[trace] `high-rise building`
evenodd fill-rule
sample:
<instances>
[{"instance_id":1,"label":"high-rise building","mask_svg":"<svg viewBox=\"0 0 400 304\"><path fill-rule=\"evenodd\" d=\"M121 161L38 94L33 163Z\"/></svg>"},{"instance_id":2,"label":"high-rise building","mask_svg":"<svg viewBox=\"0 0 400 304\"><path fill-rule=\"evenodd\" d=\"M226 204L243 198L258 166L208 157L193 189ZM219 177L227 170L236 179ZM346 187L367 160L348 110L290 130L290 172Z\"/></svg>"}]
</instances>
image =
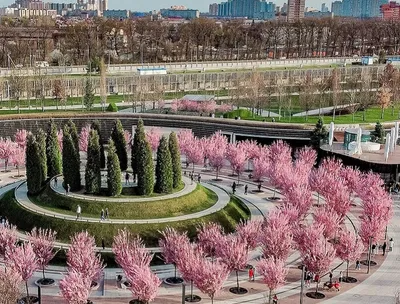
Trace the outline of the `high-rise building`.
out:
<instances>
[{"instance_id":1,"label":"high-rise building","mask_svg":"<svg viewBox=\"0 0 400 304\"><path fill-rule=\"evenodd\" d=\"M326 7L326 3L322 3L321 8L321 12L324 13L328 12L329 10L327 6Z\"/></svg>"},{"instance_id":2,"label":"high-rise building","mask_svg":"<svg viewBox=\"0 0 400 304\"><path fill-rule=\"evenodd\" d=\"M332 12L334 16L343 16L343 5L342 1L333 1L331 7L331 12Z\"/></svg>"},{"instance_id":3,"label":"high-rise building","mask_svg":"<svg viewBox=\"0 0 400 304\"><path fill-rule=\"evenodd\" d=\"M335 16L339 16L361 18L375 18L381 16L380 5L387 4L387 0L343 0L342 2L338 1L334 1L332 4L332 11Z\"/></svg>"},{"instance_id":4,"label":"high-rise building","mask_svg":"<svg viewBox=\"0 0 400 304\"><path fill-rule=\"evenodd\" d=\"M223 2L218 5L218 16L225 17L240 17L252 19L268 19L276 17L274 11L276 5L271 2L267 3L266 0L228 0L227 2Z\"/></svg>"},{"instance_id":5,"label":"high-rise building","mask_svg":"<svg viewBox=\"0 0 400 304\"><path fill-rule=\"evenodd\" d=\"M400 20L400 4L395 2L396 1L390 1L389 3L383 4L380 7L380 11L382 15L382 18L386 20Z\"/></svg>"},{"instance_id":6,"label":"high-rise building","mask_svg":"<svg viewBox=\"0 0 400 304\"><path fill-rule=\"evenodd\" d=\"M281 13L286 14L287 12L287 7L288 9L287 3L284 3L281 10Z\"/></svg>"},{"instance_id":7,"label":"high-rise building","mask_svg":"<svg viewBox=\"0 0 400 304\"><path fill-rule=\"evenodd\" d=\"M288 22L294 22L300 20L304 18L305 0L288 0L288 4L287 19Z\"/></svg>"},{"instance_id":8,"label":"high-rise building","mask_svg":"<svg viewBox=\"0 0 400 304\"><path fill-rule=\"evenodd\" d=\"M217 3L213 3L209 5L209 13L211 16L215 16L218 15L218 5Z\"/></svg>"}]
</instances>

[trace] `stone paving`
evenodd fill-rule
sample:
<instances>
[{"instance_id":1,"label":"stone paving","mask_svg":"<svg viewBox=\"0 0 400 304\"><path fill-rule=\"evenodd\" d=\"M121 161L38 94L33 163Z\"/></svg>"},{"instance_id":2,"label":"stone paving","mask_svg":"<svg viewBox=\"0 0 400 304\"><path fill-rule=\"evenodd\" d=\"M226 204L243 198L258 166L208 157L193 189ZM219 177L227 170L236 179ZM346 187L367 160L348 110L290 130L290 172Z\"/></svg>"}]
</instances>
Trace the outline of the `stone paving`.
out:
<instances>
[{"instance_id":1,"label":"stone paving","mask_svg":"<svg viewBox=\"0 0 400 304\"><path fill-rule=\"evenodd\" d=\"M328 294L327 299L323 303L347 303L351 302L356 304L375 303L394 303L394 296L400 280L399 249L400 231L398 223L400 214L400 199L396 199L394 217L388 229L388 238L393 237L395 241L395 249L372 270L372 274L362 279L360 283L349 290L347 285L340 293ZM224 287L235 286L235 276L230 276L221 292L216 298L215 303L225 304L242 303L251 303L258 304L265 303L267 298L266 287L261 282L260 277L256 277L256 282L247 282L247 272L242 272L240 276L241 286L249 289L249 293L242 296L234 296ZM244 201L251 211L253 218L261 218L280 203L272 202L266 199L274 194L272 188L262 187L263 193L256 193L257 184L246 179L245 183L249 184L249 193L245 195L242 187L238 187L236 195ZM111 269L107 268L105 272L105 280L102 281L98 290L92 292L90 298L97 303L126 303L132 298L129 291L115 288L115 275L121 273L121 269ZM298 253L294 252L289 258L287 264L290 268L287 285L276 291L279 297L279 304L294 303L299 302L299 291L301 271L297 267L300 263ZM159 304L180 303L180 297L181 291L180 287L171 287L163 284L160 288L159 295L154 303ZM213 183L212 187L222 193L231 192L231 185L235 179L228 177L225 171L222 182L213 182L214 175L201 171L204 183ZM58 287L42 289L44 297L42 303L66 303L58 297L59 293ZM14 184L0 189L0 196L17 185L16 180L10 177L10 173L0 173L0 187L12 181ZM169 265L152 267L160 278L165 278L173 274L173 267ZM57 280L61 279L64 267L50 266L48 274ZM346 267L337 259L333 264L332 268L339 267L333 273L338 276L339 271L343 271ZM357 223L358 219L357 206L349 216L350 220ZM38 272L30 282L31 292L36 292L33 282L42 275ZM259 250L252 253L250 263L254 263L260 255ZM321 302L304 297L304 304ZM203 299L201 303L211 303L206 295L202 295ZM350 221L345 221L348 228L352 225ZM196 288L194 293L201 294ZM198 172L202 168L196 168Z\"/></svg>"}]
</instances>

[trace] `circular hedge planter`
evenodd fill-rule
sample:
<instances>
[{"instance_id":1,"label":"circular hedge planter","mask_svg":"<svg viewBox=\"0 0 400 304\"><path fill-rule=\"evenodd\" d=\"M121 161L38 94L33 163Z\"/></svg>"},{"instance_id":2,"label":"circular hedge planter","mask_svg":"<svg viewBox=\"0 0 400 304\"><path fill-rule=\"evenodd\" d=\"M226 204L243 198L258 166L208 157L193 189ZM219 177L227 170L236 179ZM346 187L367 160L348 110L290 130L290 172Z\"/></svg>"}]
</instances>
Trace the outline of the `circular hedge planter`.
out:
<instances>
[{"instance_id":1,"label":"circular hedge planter","mask_svg":"<svg viewBox=\"0 0 400 304\"><path fill-rule=\"evenodd\" d=\"M352 277L343 277L342 280L342 282L349 283L356 283L358 280L356 278Z\"/></svg>"},{"instance_id":2,"label":"circular hedge planter","mask_svg":"<svg viewBox=\"0 0 400 304\"><path fill-rule=\"evenodd\" d=\"M133 300L132 300L128 303L131 304L145 304L145 302L137 299Z\"/></svg>"},{"instance_id":3,"label":"circular hedge planter","mask_svg":"<svg viewBox=\"0 0 400 304\"><path fill-rule=\"evenodd\" d=\"M306 295L307 297L315 299L321 299L325 298L325 295L323 293L317 292L307 292Z\"/></svg>"},{"instance_id":4,"label":"circular hedge planter","mask_svg":"<svg viewBox=\"0 0 400 304\"><path fill-rule=\"evenodd\" d=\"M361 264L367 266L368 266L368 260L364 260L360 261ZM371 260L370 262L370 266L376 266L377 264L376 262Z\"/></svg>"},{"instance_id":5,"label":"circular hedge planter","mask_svg":"<svg viewBox=\"0 0 400 304\"><path fill-rule=\"evenodd\" d=\"M43 278L38 280L34 283L38 286L43 287L54 286L55 284L55 280L50 278Z\"/></svg>"},{"instance_id":6,"label":"circular hedge planter","mask_svg":"<svg viewBox=\"0 0 400 304\"><path fill-rule=\"evenodd\" d=\"M185 281L182 278L178 277L169 277L164 280L165 283L169 285L179 285L183 283Z\"/></svg>"},{"instance_id":7,"label":"circular hedge planter","mask_svg":"<svg viewBox=\"0 0 400 304\"><path fill-rule=\"evenodd\" d=\"M28 300L26 296L21 298L20 298L17 303L20 304L28 304L37 303L39 302L39 298L36 296L29 296L29 302L26 300Z\"/></svg>"},{"instance_id":8,"label":"circular hedge planter","mask_svg":"<svg viewBox=\"0 0 400 304\"><path fill-rule=\"evenodd\" d=\"M194 302L199 302L201 301L201 297L196 295L188 295L190 296L185 296L185 301L187 302L196 303Z\"/></svg>"},{"instance_id":9,"label":"circular hedge planter","mask_svg":"<svg viewBox=\"0 0 400 304\"><path fill-rule=\"evenodd\" d=\"M235 294L239 294L239 295L248 293L248 290L245 288L241 287L237 288L239 287L231 287L229 290L230 292Z\"/></svg>"}]
</instances>

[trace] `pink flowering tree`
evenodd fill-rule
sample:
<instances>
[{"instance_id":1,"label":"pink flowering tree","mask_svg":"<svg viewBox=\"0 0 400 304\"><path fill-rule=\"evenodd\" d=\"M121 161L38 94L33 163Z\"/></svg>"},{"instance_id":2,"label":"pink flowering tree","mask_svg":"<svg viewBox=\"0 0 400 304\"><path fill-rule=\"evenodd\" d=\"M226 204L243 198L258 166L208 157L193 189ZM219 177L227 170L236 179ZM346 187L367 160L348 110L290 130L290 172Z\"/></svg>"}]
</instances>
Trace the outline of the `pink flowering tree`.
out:
<instances>
[{"instance_id":1,"label":"pink flowering tree","mask_svg":"<svg viewBox=\"0 0 400 304\"><path fill-rule=\"evenodd\" d=\"M118 234L114 237L113 248L117 263L121 266L130 285L129 289L136 298L143 303L147 303L153 301L157 293L158 288L162 282L158 278L150 269L150 263L153 256L145 248L141 239L137 237L133 237L127 229L119 230Z\"/></svg>"},{"instance_id":2,"label":"pink flowering tree","mask_svg":"<svg viewBox=\"0 0 400 304\"><path fill-rule=\"evenodd\" d=\"M124 136L126 144L126 149L129 150L131 149L132 143L132 135L128 130L124 130Z\"/></svg>"},{"instance_id":3,"label":"pink flowering tree","mask_svg":"<svg viewBox=\"0 0 400 304\"><path fill-rule=\"evenodd\" d=\"M15 152L10 156L9 161L12 165L16 167L18 172L18 177L21 177L20 170L20 169L25 163L25 151L23 148L19 147L18 146L15 150Z\"/></svg>"},{"instance_id":4,"label":"pink flowering tree","mask_svg":"<svg viewBox=\"0 0 400 304\"><path fill-rule=\"evenodd\" d=\"M186 233L181 233L177 232L174 228L167 227L162 233L161 231L162 237L159 241L159 245L161 249L163 257L165 263L169 264L173 264L175 268L175 273L174 278L167 278L166 281L175 284L182 283L183 281L182 279L177 277L177 263L181 250L180 246L185 243L189 242L189 239Z\"/></svg>"},{"instance_id":5,"label":"pink flowering tree","mask_svg":"<svg viewBox=\"0 0 400 304\"><path fill-rule=\"evenodd\" d=\"M6 253L7 248L14 248L15 245L17 241L17 235L16 226L11 225L7 224L3 224L5 225L0 225L0 256L4 258Z\"/></svg>"},{"instance_id":6,"label":"pink flowering tree","mask_svg":"<svg viewBox=\"0 0 400 304\"><path fill-rule=\"evenodd\" d=\"M258 244L258 238L262 231L262 222L258 220L249 220L247 221L242 221L238 224L236 228L236 232L239 238L243 240L246 244L247 252L256 248Z\"/></svg>"},{"instance_id":7,"label":"pink flowering tree","mask_svg":"<svg viewBox=\"0 0 400 304\"><path fill-rule=\"evenodd\" d=\"M91 282L95 282L99 278L104 267L100 254L96 254L96 247L95 240L87 231L83 232L77 233L71 237L71 244L67 253L67 264L70 271L75 271L83 277L88 278Z\"/></svg>"},{"instance_id":8,"label":"pink flowering tree","mask_svg":"<svg viewBox=\"0 0 400 304\"><path fill-rule=\"evenodd\" d=\"M20 290L20 286L22 282L22 279L19 273L13 269L8 267L2 268L0 270L0 292L2 303L17 303L20 298L21 294Z\"/></svg>"},{"instance_id":9,"label":"pink flowering tree","mask_svg":"<svg viewBox=\"0 0 400 304\"><path fill-rule=\"evenodd\" d=\"M146 132L146 137L151 146L153 152L158 150L157 149L159 144L159 142L161 138L161 134L160 129L156 127L152 127L151 129Z\"/></svg>"},{"instance_id":10,"label":"pink flowering tree","mask_svg":"<svg viewBox=\"0 0 400 304\"><path fill-rule=\"evenodd\" d=\"M223 227L218 224L212 222L210 223L204 224L197 229L197 236L198 244L203 253L211 257L215 256L217 248L224 237Z\"/></svg>"},{"instance_id":11,"label":"pink flowering tree","mask_svg":"<svg viewBox=\"0 0 400 304\"><path fill-rule=\"evenodd\" d=\"M258 156L254 156L252 159L253 167L253 178L258 181L262 181L264 177L268 176L269 162L269 149L266 147L259 147L259 149Z\"/></svg>"},{"instance_id":12,"label":"pink flowering tree","mask_svg":"<svg viewBox=\"0 0 400 304\"><path fill-rule=\"evenodd\" d=\"M24 129L17 129L17 131L14 135L14 140L20 148L25 149L26 145L26 140L28 133L28 131Z\"/></svg>"},{"instance_id":13,"label":"pink flowering tree","mask_svg":"<svg viewBox=\"0 0 400 304\"><path fill-rule=\"evenodd\" d=\"M238 272L246 267L248 259L248 255L247 244L246 240L236 235L228 235L219 242L219 245L216 249L216 254L226 266L229 272L234 271L236 272L237 286L230 288L230 292L237 294L242 294L247 293L247 289L239 286L239 279Z\"/></svg>"},{"instance_id":14,"label":"pink flowering tree","mask_svg":"<svg viewBox=\"0 0 400 304\"><path fill-rule=\"evenodd\" d=\"M324 207L322 208L318 208L314 213L314 222L318 225L324 226L324 230L323 234L326 239L331 239L335 237L336 236L340 226L341 221L341 217L332 209L328 207Z\"/></svg>"},{"instance_id":15,"label":"pink flowering tree","mask_svg":"<svg viewBox=\"0 0 400 304\"><path fill-rule=\"evenodd\" d=\"M185 148L187 160L187 163L193 165L192 169L194 173L194 166L195 164L199 164L203 161L204 157L202 146L202 144L200 140L196 138L193 138L191 143Z\"/></svg>"},{"instance_id":16,"label":"pink flowering tree","mask_svg":"<svg viewBox=\"0 0 400 304\"><path fill-rule=\"evenodd\" d=\"M13 268L13 271L17 272L25 283L26 290L27 294L27 302L30 303L31 299L29 295L28 280L32 277L34 273L38 268L39 266L37 262L37 259L32 246L30 243L25 243L20 246L16 246L7 248L6 253L6 263L7 267Z\"/></svg>"},{"instance_id":17,"label":"pink flowering tree","mask_svg":"<svg viewBox=\"0 0 400 304\"><path fill-rule=\"evenodd\" d=\"M227 158L230 163L232 169L235 174L237 174L238 178L238 185L240 182L240 175L244 170L244 168L246 160L246 153L240 143L235 143L237 144L229 144L227 150Z\"/></svg>"},{"instance_id":18,"label":"pink flowering tree","mask_svg":"<svg viewBox=\"0 0 400 304\"><path fill-rule=\"evenodd\" d=\"M68 304L87 304L91 286L91 281L89 278L81 276L82 275L74 270L71 270L60 282L60 286L61 294Z\"/></svg>"},{"instance_id":19,"label":"pink flowering tree","mask_svg":"<svg viewBox=\"0 0 400 304\"><path fill-rule=\"evenodd\" d=\"M186 129L179 131L178 136L179 145L181 154L185 154L186 156L186 151L192 142L194 138L194 134L193 134L192 130Z\"/></svg>"},{"instance_id":20,"label":"pink flowering tree","mask_svg":"<svg viewBox=\"0 0 400 304\"><path fill-rule=\"evenodd\" d=\"M290 188L282 187L285 189L281 192L284 194L283 204L286 204L295 207L298 212L298 217L297 222L305 218L309 212L310 209L313 203L312 197L312 193L308 185L302 185L300 181L296 184L295 182ZM297 176L293 175L291 180L296 181L297 180Z\"/></svg>"},{"instance_id":21,"label":"pink flowering tree","mask_svg":"<svg viewBox=\"0 0 400 304\"><path fill-rule=\"evenodd\" d=\"M39 283L43 285L48 285L54 283L54 279L45 279L45 269L50 261L54 258L56 252L53 252L53 250L56 238L56 232L50 229L46 229L38 228L34 227L30 233L28 233L28 237L29 241L32 245L33 250L37 258L38 267L42 269L43 279L39 280Z\"/></svg>"},{"instance_id":22,"label":"pink flowering tree","mask_svg":"<svg viewBox=\"0 0 400 304\"><path fill-rule=\"evenodd\" d=\"M257 271L262 277L264 282L269 289L269 298L268 303L271 304L272 302L272 295L274 291L285 283L285 279L288 272L284 265L284 261L280 259L275 259L271 257L267 259L262 259L257 265Z\"/></svg>"},{"instance_id":23,"label":"pink flowering tree","mask_svg":"<svg viewBox=\"0 0 400 304\"><path fill-rule=\"evenodd\" d=\"M58 144L60 149L60 151L62 151L63 145L63 131L61 128L57 133Z\"/></svg>"},{"instance_id":24,"label":"pink flowering tree","mask_svg":"<svg viewBox=\"0 0 400 304\"><path fill-rule=\"evenodd\" d=\"M224 113L229 112L233 110L233 105L228 103L223 103L217 107L217 111L221 113Z\"/></svg>"},{"instance_id":25,"label":"pink flowering tree","mask_svg":"<svg viewBox=\"0 0 400 304\"><path fill-rule=\"evenodd\" d=\"M89 136L91 128L90 125L86 125L86 126L82 128L80 133L79 136L79 150L83 152L87 152Z\"/></svg>"},{"instance_id":26,"label":"pink flowering tree","mask_svg":"<svg viewBox=\"0 0 400 304\"><path fill-rule=\"evenodd\" d=\"M342 279L346 282L355 282L355 279L349 277L349 263L358 260L363 252L365 248L360 238L356 234L346 230L342 230L339 235L339 243L335 244L336 252L337 256L341 259L347 263L346 277Z\"/></svg>"},{"instance_id":27,"label":"pink flowering tree","mask_svg":"<svg viewBox=\"0 0 400 304\"><path fill-rule=\"evenodd\" d=\"M207 294L210 298L212 304L214 303L214 299L218 291L222 289L223 285L227 278L230 272L226 265L217 260L213 262L203 258L195 268L196 273L195 278L195 284L201 292Z\"/></svg>"},{"instance_id":28,"label":"pink flowering tree","mask_svg":"<svg viewBox=\"0 0 400 304\"><path fill-rule=\"evenodd\" d=\"M5 171L9 170L8 169L8 164L11 156L16 153L18 146L18 145L9 138L1 138L0 141L0 159L4 160L5 167Z\"/></svg>"},{"instance_id":29,"label":"pink flowering tree","mask_svg":"<svg viewBox=\"0 0 400 304\"><path fill-rule=\"evenodd\" d=\"M211 136L207 142L207 146L205 148L207 156L209 160L210 165L216 170L216 176L215 180L218 181L219 172L223 168L226 157L228 142L227 138L219 131L215 133Z\"/></svg>"},{"instance_id":30,"label":"pink flowering tree","mask_svg":"<svg viewBox=\"0 0 400 304\"><path fill-rule=\"evenodd\" d=\"M258 239L262 249L263 257L270 258L286 260L292 248L292 244L293 236L292 238L291 228L288 215L283 214L282 210L276 210L270 212L262 227L261 233L259 235Z\"/></svg>"}]
</instances>

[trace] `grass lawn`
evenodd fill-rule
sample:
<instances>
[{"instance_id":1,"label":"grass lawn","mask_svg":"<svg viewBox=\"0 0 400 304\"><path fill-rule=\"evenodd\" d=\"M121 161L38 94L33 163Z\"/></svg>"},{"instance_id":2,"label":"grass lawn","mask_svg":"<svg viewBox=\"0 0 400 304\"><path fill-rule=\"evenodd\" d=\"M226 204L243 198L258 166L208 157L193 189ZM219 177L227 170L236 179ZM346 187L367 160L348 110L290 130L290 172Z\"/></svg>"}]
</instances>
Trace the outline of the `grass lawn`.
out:
<instances>
[{"instance_id":1,"label":"grass lawn","mask_svg":"<svg viewBox=\"0 0 400 304\"><path fill-rule=\"evenodd\" d=\"M232 232L240 221L250 217L250 211L241 201L236 198L232 198L229 204L223 210L201 218L183 221L154 224L136 224L132 225L114 224L109 224L105 222L93 223L70 221L49 217L30 212L19 205L15 200L13 189L4 195L0 202L0 210L2 210L2 215L7 217L11 224L16 225L20 231L29 231L34 227L50 228L56 231L58 240L65 242L69 242L69 237L74 233L86 230L96 238L97 245L101 246L101 240L104 239L106 246L110 247L112 243L114 234L115 236L119 229L127 228L134 233L140 235L147 246L158 246L159 232L169 226L181 231L187 231L189 237L193 239L196 235L196 229L201 223L212 222L220 223L226 232Z\"/></svg>"},{"instance_id":2,"label":"grass lawn","mask_svg":"<svg viewBox=\"0 0 400 304\"><path fill-rule=\"evenodd\" d=\"M200 185L197 185L196 189L191 193L177 198L160 200L152 202L134 202L130 203L106 202L97 202L58 195L48 187L40 195L29 197L34 203L46 209L59 213L71 215L75 215L78 203L82 209L82 216L87 217L100 218L101 210L108 208L110 218L123 219L148 219L172 217L198 212L209 208L215 204L218 198L216 194Z\"/></svg>"}]
</instances>

